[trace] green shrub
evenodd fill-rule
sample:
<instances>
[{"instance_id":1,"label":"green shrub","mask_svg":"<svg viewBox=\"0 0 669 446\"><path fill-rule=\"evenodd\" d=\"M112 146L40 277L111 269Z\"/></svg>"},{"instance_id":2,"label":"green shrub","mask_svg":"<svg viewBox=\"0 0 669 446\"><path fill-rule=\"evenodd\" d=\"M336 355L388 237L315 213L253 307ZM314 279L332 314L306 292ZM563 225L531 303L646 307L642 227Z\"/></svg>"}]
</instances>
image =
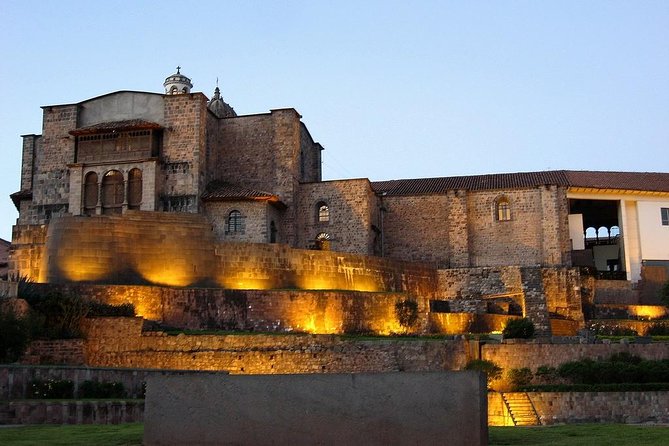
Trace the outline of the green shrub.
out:
<instances>
[{"instance_id":1,"label":"green shrub","mask_svg":"<svg viewBox=\"0 0 669 446\"><path fill-rule=\"evenodd\" d=\"M669 323L662 323L658 322L653 324L648 328L647 335L652 336L664 336L669 335Z\"/></svg>"},{"instance_id":2,"label":"green shrub","mask_svg":"<svg viewBox=\"0 0 669 446\"><path fill-rule=\"evenodd\" d=\"M558 375L573 384L601 384L624 383L669 383L669 360L644 360L632 355L623 353L617 354L606 360L594 361L588 358L563 364L558 369Z\"/></svg>"},{"instance_id":3,"label":"green shrub","mask_svg":"<svg viewBox=\"0 0 669 446\"><path fill-rule=\"evenodd\" d=\"M492 381L499 379L502 375L502 368L492 361L486 360L476 359L468 362L465 367L466 370L475 370L485 372L487 376L487 384L489 388Z\"/></svg>"},{"instance_id":4,"label":"green shrub","mask_svg":"<svg viewBox=\"0 0 669 446\"><path fill-rule=\"evenodd\" d=\"M592 322L586 327L597 335L608 336L638 336L638 332L629 327L622 325L614 325L606 324L599 322Z\"/></svg>"},{"instance_id":5,"label":"green shrub","mask_svg":"<svg viewBox=\"0 0 669 446\"><path fill-rule=\"evenodd\" d=\"M526 386L530 384L533 378L533 372L528 368L522 368L518 369L514 368L507 371L508 378L513 388L516 389L520 388L522 386Z\"/></svg>"},{"instance_id":6,"label":"green shrub","mask_svg":"<svg viewBox=\"0 0 669 446\"><path fill-rule=\"evenodd\" d=\"M522 318L518 319L513 319L508 321L505 326L502 333L505 338L517 338L528 339L533 337L535 329L534 330L534 325L530 319L526 318Z\"/></svg>"},{"instance_id":7,"label":"green shrub","mask_svg":"<svg viewBox=\"0 0 669 446\"><path fill-rule=\"evenodd\" d=\"M44 296L39 298L32 306L35 312L39 313L44 319L43 329L39 335L48 339L76 338L81 336L80 328L81 322L88 312L88 305L84 300L77 296L65 295L58 292L52 292Z\"/></svg>"},{"instance_id":8,"label":"green shrub","mask_svg":"<svg viewBox=\"0 0 669 446\"><path fill-rule=\"evenodd\" d=\"M0 306L0 363L11 363L18 360L25 350L31 339L31 328L28 318L18 318L11 309L3 310Z\"/></svg>"},{"instance_id":9,"label":"green shrub","mask_svg":"<svg viewBox=\"0 0 669 446\"><path fill-rule=\"evenodd\" d=\"M120 382L102 382L87 380L82 383L79 387L79 398L122 398L126 396L124 385Z\"/></svg>"},{"instance_id":10,"label":"green shrub","mask_svg":"<svg viewBox=\"0 0 669 446\"><path fill-rule=\"evenodd\" d=\"M531 392L628 392L669 391L669 383L614 383L610 384L555 384L539 385L535 384L521 387L516 391Z\"/></svg>"},{"instance_id":11,"label":"green shrub","mask_svg":"<svg viewBox=\"0 0 669 446\"><path fill-rule=\"evenodd\" d=\"M12 280L17 282L17 297L26 300L31 306L41 298L42 294L39 288L39 285L37 284L31 279L26 275L18 277L12 277Z\"/></svg>"},{"instance_id":12,"label":"green shrub","mask_svg":"<svg viewBox=\"0 0 669 446\"><path fill-rule=\"evenodd\" d=\"M88 310L87 317L131 317L135 316L135 308L133 304L129 303L115 305L95 302L90 302L88 305Z\"/></svg>"},{"instance_id":13,"label":"green shrub","mask_svg":"<svg viewBox=\"0 0 669 446\"><path fill-rule=\"evenodd\" d=\"M396 315L400 325L405 328L408 329L412 327L416 324L418 317L418 306L416 302L411 300L404 300L395 304L395 309Z\"/></svg>"},{"instance_id":14,"label":"green shrub","mask_svg":"<svg viewBox=\"0 0 669 446\"><path fill-rule=\"evenodd\" d=\"M660 288L659 292L659 296L661 300L665 306L669 306L669 281L668 281Z\"/></svg>"},{"instance_id":15,"label":"green shrub","mask_svg":"<svg viewBox=\"0 0 669 446\"><path fill-rule=\"evenodd\" d=\"M49 379L47 380L34 380L29 383L29 390L27 398L36 399L72 399L74 396L74 383L69 380L61 380Z\"/></svg>"}]
</instances>

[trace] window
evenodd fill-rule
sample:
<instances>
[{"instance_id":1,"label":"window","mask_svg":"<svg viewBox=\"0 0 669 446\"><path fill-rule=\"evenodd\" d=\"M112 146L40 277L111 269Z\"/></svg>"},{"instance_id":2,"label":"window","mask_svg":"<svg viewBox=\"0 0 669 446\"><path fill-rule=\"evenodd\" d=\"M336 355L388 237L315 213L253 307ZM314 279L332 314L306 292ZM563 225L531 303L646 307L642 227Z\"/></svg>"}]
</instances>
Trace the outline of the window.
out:
<instances>
[{"instance_id":1,"label":"window","mask_svg":"<svg viewBox=\"0 0 669 446\"><path fill-rule=\"evenodd\" d=\"M330 218L330 214L328 205L323 202L321 202L317 204L317 218L319 223L329 222Z\"/></svg>"},{"instance_id":2,"label":"window","mask_svg":"<svg viewBox=\"0 0 669 446\"><path fill-rule=\"evenodd\" d=\"M141 204L142 200L142 170L134 168L128 173L128 209L140 209Z\"/></svg>"},{"instance_id":3,"label":"window","mask_svg":"<svg viewBox=\"0 0 669 446\"><path fill-rule=\"evenodd\" d=\"M226 233L243 233L243 218L240 212L236 210L234 210L229 213L227 224L227 229Z\"/></svg>"},{"instance_id":4,"label":"window","mask_svg":"<svg viewBox=\"0 0 669 446\"><path fill-rule=\"evenodd\" d=\"M84 215L96 215L96 208L98 201L98 176L96 172L90 172L85 176L84 189Z\"/></svg>"},{"instance_id":5,"label":"window","mask_svg":"<svg viewBox=\"0 0 669 446\"><path fill-rule=\"evenodd\" d=\"M316 249L320 250L329 251L330 249L330 236L328 233L322 232L316 236Z\"/></svg>"},{"instance_id":6,"label":"window","mask_svg":"<svg viewBox=\"0 0 669 446\"><path fill-rule=\"evenodd\" d=\"M507 221L511 220L511 212L510 203L507 197L501 197L496 200L496 219L499 221Z\"/></svg>"},{"instance_id":7,"label":"window","mask_svg":"<svg viewBox=\"0 0 669 446\"><path fill-rule=\"evenodd\" d=\"M122 173L116 170L105 172L102 183L102 208L103 214L121 214L124 197L124 181Z\"/></svg>"},{"instance_id":8,"label":"window","mask_svg":"<svg viewBox=\"0 0 669 446\"><path fill-rule=\"evenodd\" d=\"M669 208L661 208L661 217L662 225L667 226L669 226Z\"/></svg>"},{"instance_id":9,"label":"window","mask_svg":"<svg viewBox=\"0 0 669 446\"><path fill-rule=\"evenodd\" d=\"M276 243L277 241L277 235L278 229L277 231L276 225L274 221L271 221L270 224L270 243Z\"/></svg>"}]
</instances>

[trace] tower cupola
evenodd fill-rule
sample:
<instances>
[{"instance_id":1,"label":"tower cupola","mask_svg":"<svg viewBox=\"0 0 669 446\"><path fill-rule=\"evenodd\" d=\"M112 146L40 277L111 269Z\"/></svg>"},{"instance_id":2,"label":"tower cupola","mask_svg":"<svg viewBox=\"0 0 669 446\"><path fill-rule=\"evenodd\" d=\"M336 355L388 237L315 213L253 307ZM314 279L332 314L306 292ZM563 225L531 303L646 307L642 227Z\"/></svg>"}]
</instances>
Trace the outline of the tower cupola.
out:
<instances>
[{"instance_id":1,"label":"tower cupola","mask_svg":"<svg viewBox=\"0 0 669 446\"><path fill-rule=\"evenodd\" d=\"M224 101L220 93L220 90L218 86L218 78L217 81L217 85L215 89L214 94L212 98L208 103L208 108L213 114L219 118L236 117L236 113L232 107Z\"/></svg>"},{"instance_id":2,"label":"tower cupola","mask_svg":"<svg viewBox=\"0 0 669 446\"><path fill-rule=\"evenodd\" d=\"M190 79L179 72L181 68L179 65L177 68L177 72L167 77L164 83L165 90L165 94L171 95L174 94L185 94L190 93L190 91L193 86Z\"/></svg>"}]
</instances>

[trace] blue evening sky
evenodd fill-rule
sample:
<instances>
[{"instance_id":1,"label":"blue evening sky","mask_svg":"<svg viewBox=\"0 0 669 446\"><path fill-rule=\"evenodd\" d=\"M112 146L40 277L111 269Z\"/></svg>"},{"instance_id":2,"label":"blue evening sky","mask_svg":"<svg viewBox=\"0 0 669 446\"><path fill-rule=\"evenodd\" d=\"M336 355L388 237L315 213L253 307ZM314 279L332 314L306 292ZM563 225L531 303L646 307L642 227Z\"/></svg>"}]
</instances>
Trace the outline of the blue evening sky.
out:
<instances>
[{"instance_id":1,"label":"blue evening sky","mask_svg":"<svg viewBox=\"0 0 669 446\"><path fill-rule=\"evenodd\" d=\"M548 169L669 171L669 1L341 1L58 1L0 0L0 84L3 90L0 111L0 139L3 158L0 168L0 238L11 239L11 227L17 215L8 195L18 190L21 160L21 134L41 133L42 105L73 103L118 90L162 91L162 81L180 65L197 90L211 96L218 77L223 96L239 114L259 113L291 106L300 112L314 139L325 147L323 162L324 179L366 177L375 180L543 170Z\"/></svg>"}]
</instances>

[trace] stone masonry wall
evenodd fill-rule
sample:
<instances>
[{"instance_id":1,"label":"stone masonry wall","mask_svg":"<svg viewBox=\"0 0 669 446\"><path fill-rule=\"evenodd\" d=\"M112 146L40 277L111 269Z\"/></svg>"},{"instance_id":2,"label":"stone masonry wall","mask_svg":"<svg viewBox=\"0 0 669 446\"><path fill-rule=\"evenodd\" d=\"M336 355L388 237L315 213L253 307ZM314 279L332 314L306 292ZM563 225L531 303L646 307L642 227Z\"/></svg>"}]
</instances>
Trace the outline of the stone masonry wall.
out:
<instances>
[{"instance_id":1,"label":"stone masonry wall","mask_svg":"<svg viewBox=\"0 0 669 446\"><path fill-rule=\"evenodd\" d=\"M12 229L12 243L10 247L9 262L9 277L19 278L24 276L33 281L43 281L45 277L40 275L44 273L43 259L46 243L47 225L15 225Z\"/></svg>"},{"instance_id":2,"label":"stone masonry wall","mask_svg":"<svg viewBox=\"0 0 669 446\"><path fill-rule=\"evenodd\" d=\"M142 398L144 392L143 385L150 375L160 373L162 371L147 369L137 369L131 370L120 368L100 368L69 366L45 365L23 365L13 364L0 366L0 400L23 399L28 398L29 386L31 381L38 380L68 380L73 382L75 395L78 394L79 388L84 381L113 382L121 382L129 398Z\"/></svg>"},{"instance_id":3,"label":"stone masonry wall","mask_svg":"<svg viewBox=\"0 0 669 446\"><path fill-rule=\"evenodd\" d=\"M543 259L542 252L543 239L542 233L543 210L540 189L522 189L518 190L468 192L467 198L469 249L471 266L491 266L514 265L528 266L541 264ZM495 201L503 196L509 200L511 211L511 221L498 221L495 214Z\"/></svg>"},{"instance_id":4,"label":"stone masonry wall","mask_svg":"<svg viewBox=\"0 0 669 446\"><path fill-rule=\"evenodd\" d=\"M448 266L450 253L449 227L451 223L458 224L457 215L449 216L449 197L445 195L423 195L425 196L383 197L382 201L384 212L383 221L384 255L391 258L434 263L435 265Z\"/></svg>"},{"instance_id":5,"label":"stone masonry wall","mask_svg":"<svg viewBox=\"0 0 669 446\"><path fill-rule=\"evenodd\" d=\"M164 132L161 156L163 163L163 194L169 197L191 197L186 205L178 210L190 212L197 212L199 207L198 200L207 176L203 174L206 168L205 164L207 110L206 103L207 98L201 93L184 95L166 95L164 99L165 103L165 125L168 129Z\"/></svg>"},{"instance_id":6,"label":"stone masonry wall","mask_svg":"<svg viewBox=\"0 0 669 446\"><path fill-rule=\"evenodd\" d=\"M332 181L304 184L300 185L300 197L297 205L296 212L300 229L297 244L300 248L307 249L314 245L317 235L321 233L327 233L330 237L331 250L370 255L374 254L374 232L371 225L377 224L375 220L376 212L376 198L367 179L356 180ZM318 203L325 203L329 208L329 221L321 223L318 219Z\"/></svg>"},{"instance_id":7,"label":"stone masonry wall","mask_svg":"<svg viewBox=\"0 0 669 446\"><path fill-rule=\"evenodd\" d=\"M207 217L212 226L217 241L228 241L235 242L240 241L254 243L270 243L268 212L268 204L265 202L253 201L237 201L233 202L227 201L214 201L206 203L204 209ZM242 231L238 232L228 232L227 224L229 216L232 211L237 211L241 213L242 219Z\"/></svg>"},{"instance_id":8,"label":"stone masonry wall","mask_svg":"<svg viewBox=\"0 0 669 446\"><path fill-rule=\"evenodd\" d=\"M39 272L40 281L53 283L78 282L136 284L154 284L174 286L213 286L238 289L296 288L301 289L332 289L370 291L405 291L418 296L429 296L434 292L436 284L434 270L424 265L345 253L291 249L284 244L216 243L210 225L203 216L190 214L135 212L129 212L121 216L81 217L63 217L53 221L49 226L47 241L48 260ZM39 265L25 265L34 268Z\"/></svg>"},{"instance_id":9,"label":"stone masonry wall","mask_svg":"<svg viewBox=\"0 0 669 446\"><path fill-rule=\"evenodd\" d=\"M265 332L304 332L324 334L333 333L379 333L383 334L404 333L408 329L399 324L395 308L396 304L410 298L404 293L375 293L328 291L286 291L202 289L190 289L138 286L62 285L40 285L46 289L81 296L98 302L117 305L127 303L134 305L138 315L171 327L187 329L208 329L247 330ZM428 299L417 298L419 321L407 331L420 333L427 330Z\"/></svg>"},{"instance_id":10,"label":"stone masonry wall","mask_svg":"<svg viewBox=\"0 0 669 446\"><path fill-rule=\"evenodd\" d=\"M14 401L0 402L0 425L27 425L50 424L58 425L69 424L106 424L133 423L144 422L144 401L59 401L29 400L27 401Z\"/></svg>"},{"instance_id":11,"label":"stone masonry wall","mask_svg":"<svg viewBox=\"0 0 669 446\"><path fill-rule=\"evenodd\" d=\"M233 374L354 373L367 372L460 370L467 364L467 341L413 340L392 339L386 340L361 340L330 335L207 335L191 336L187 335L167 336L162 333L141 332L142 319L95 318L87 328L87 365L99 367L155 368L189 370L225 370Z\"/></svg>"},{"instance_id":12,"label":"stone masonry wall","mask_svg":"<svg viewBox=\"0 0 669 446\"><path fill-rule=\"evenodd\" d=\"M21 224L42 224L46 222L53 216L62 215L68 211L69 195L69 172L66 164L74 162L75 138L67 133L76 127L77 117L77 105L65 105L44 107L42 135L39 144L35 146L32 159L32 181L30 185L33 194L32 201L27 212L22 212L20 220Z\"/></svg>"},{"instance_id":13,"label":"stone masonry wall","mask_svg":"<svg viewBox=\"0 0 669 446\"><path fill-rule=\"evenodd\" d=\"M593 359L606 359L616 353L624 352L650 360L669 359L669 350L665 344L561 344L539 343L509 343L507 344L485 344L481 346L481 358L493 361L505 370L530 366L534 372L537 367L545 365L555 367L567 362L588 358Z\"/></svg>"},{"instance_id":14,"label":"stone masonry wall","mask_svg":"<svg viewBox=\"0 0 669 446\"><path fill-rule=\"evenodd\" d=\"M669 422L669 392L654 391L650 392L533 392L527 393L538 414L542 424L609 423L638 424L643 423L658 423L665 424ZM509 426L513 424L500 393L494 392L488 392L488 426Z\"/></svg>"}]
</instances>

